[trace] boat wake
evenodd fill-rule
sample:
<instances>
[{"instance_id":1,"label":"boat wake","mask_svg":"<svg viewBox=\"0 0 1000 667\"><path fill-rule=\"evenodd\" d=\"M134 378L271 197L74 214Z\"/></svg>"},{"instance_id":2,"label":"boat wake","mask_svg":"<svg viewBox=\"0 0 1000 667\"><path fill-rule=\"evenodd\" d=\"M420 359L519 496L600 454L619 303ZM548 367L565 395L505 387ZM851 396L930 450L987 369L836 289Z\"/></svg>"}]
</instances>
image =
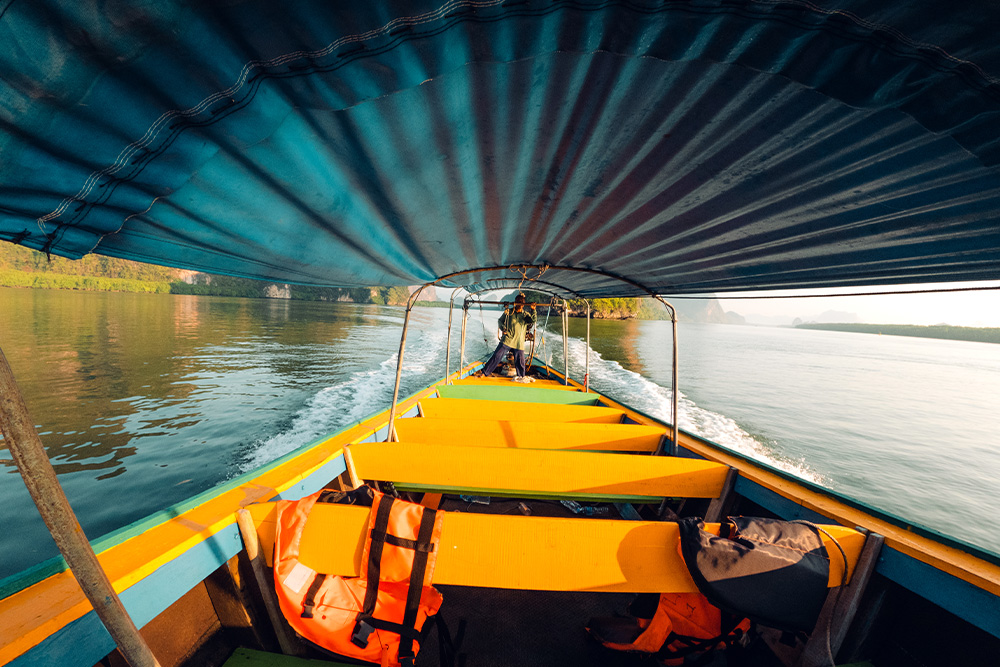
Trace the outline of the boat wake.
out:
<instances>
[{"instance_id":1,"label":"boat wake","mask_svg":"<svg viewBox=\"0 0 1000 667\"><path fill-rule=\"evenodd\" d=\"M344 381L323 389L310 398L294 416L289 426L277 434L255 441L237 463L235 475L255 469L310 443L362 420L372 414L388 408L392 398L398 353L384 360L375 368L356 372ZM444 376L445 331L415 331L410 334L401 380L400 399Z\"/></svg>"},{"instance_id":2,"label":"boat wake","mask_svg":"<svg viewBox=\"0 0 1000 667\"><path fill-rule=\"evenodd\" d=\"M239 458L234 475L256 469L286 454L357 422L389 405L394 384L397 354L393 354L373 368L355 372L344 381L320 390L293 416L290 423L278 433L252 442ZM809 481L822 484L824 479L803 462L783 458L769 444L754 437L730 418L700 407L681 393L679 397L680 427L729 449ZM598 352L590 350L591 384L594 389L657 419L670 422L670 390L612 360L604 359ZM443 376L446 339L446 331L440 328L411 331L401 381L400 397L404 397ZM578 338L569 338L570 376L578 380L582 379L586 363L586 342ZM489 341L478 340L479 326L470 328L468 360L487 354ZM563 367L561 345L550 345L542 360L559 370ZM458 368L457 349L453 347L452 370ZM360 348L366 345L366 341L360 340L353 345Z\"/></svg>"},{"instance_id":3,"label":"boat wake","mask_svg":"<svg viewBox=\"0 0 1000 667\"><path fill-rule=\"evenodd\" d=\"M823 477L809 468L804 462L782 458L766 443L759 440L743 429L731 418L703 409L680 392L678 397L679 427L731 450L796 476L801 479L820 484L824 483ZM647 378L624 367L616 361L605 359L596 351L590 350L590 376L593 389L648 415L667 422L671 421L671 391ZM569 342L570 376L581 381L586 367L586 341L572 337ZM552 363L555 369L562 369L562 356L560 348L554 355Z\"/></svg>"}]
</instances>

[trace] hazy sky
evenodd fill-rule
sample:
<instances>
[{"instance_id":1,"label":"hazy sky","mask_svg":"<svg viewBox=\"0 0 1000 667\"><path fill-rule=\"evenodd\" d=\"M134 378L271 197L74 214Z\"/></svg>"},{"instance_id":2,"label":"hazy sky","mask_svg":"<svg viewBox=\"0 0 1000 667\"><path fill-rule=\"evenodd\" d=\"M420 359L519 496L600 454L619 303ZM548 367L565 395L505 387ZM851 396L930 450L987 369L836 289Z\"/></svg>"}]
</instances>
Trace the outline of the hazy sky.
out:
<instances>
[{"instance_id":1,"label":"hazy sky","mask_svg":"<svg viewBox=\"0 0 1000 667\"><path fill-rule=\"evenodd\" d=\"M724 310L737 312L753 324L755 320L773 319L772 324L790 323L796 317L805 321L816 320L826 311L838 311L856 314L859 322L878 324L905 324L928 325L946 323L955 326L1000 327L1000 281L993 282L914 285L880 288L839 288L759 293L755 294L773 296L820 294L834 294L885 291L909 291L971 287L997 287L989 291L867 296L841 296L817 298L737 299L726 297L749 296L755 293L733 293L718 297ZM786 318L788 322L778 322L778 318Z\"/></svg>"}]
</instances>

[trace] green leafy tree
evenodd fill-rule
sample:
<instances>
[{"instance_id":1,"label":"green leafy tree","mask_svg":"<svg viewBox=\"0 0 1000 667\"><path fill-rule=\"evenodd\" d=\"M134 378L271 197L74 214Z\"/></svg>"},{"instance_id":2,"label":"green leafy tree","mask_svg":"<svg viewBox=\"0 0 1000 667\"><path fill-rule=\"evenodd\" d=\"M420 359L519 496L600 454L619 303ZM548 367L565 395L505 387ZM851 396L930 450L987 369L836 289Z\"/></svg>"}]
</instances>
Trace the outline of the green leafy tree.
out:
<instances>
[{"instance_id":1,"label":"green leafy tree","mask_svg":"<svg viewBox=\"0 0 1000 667\"><path fill-rule=\"evenodd\" d=\"M395 286L388 289L385 299L387 304L392 305L406 305L410 295L409 290L405 287Z\"/></svg>"}]
</instances>

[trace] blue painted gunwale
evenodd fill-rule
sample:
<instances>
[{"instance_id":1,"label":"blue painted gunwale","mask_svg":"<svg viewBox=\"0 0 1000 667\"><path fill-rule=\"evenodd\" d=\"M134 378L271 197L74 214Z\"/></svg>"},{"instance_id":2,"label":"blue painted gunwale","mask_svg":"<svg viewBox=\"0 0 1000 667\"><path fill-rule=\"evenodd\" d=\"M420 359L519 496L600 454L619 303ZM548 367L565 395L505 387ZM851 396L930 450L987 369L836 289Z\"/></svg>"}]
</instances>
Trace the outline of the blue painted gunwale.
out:
<instances>
[{"instance_id":1,"label":"blue painted gunwale","mask_svg":"<svg viewBox=\"0 0 1000 667\"><path fill-rule=\"evenodd\" d=\"M879 574L1000 639L1000 602L994 594L889 546L883 546L874 571ZM753 464L827 496L850 507L864 511L874 517L969 554L994 564L999 561L996 555L885 513L759 462L752 461ZM746 477L739 476L735 488L736 493L787 520L802 519L815 522L823 522L832 519L801 505L795 500L781 495ZM742 455L706 440L709 445L725 450L731 455L746 459Z\"/></svg>"},{"instance_id":2,"label":"blue painted gunwale","mask_svg":"<svg viewBox=\"0 0 1000 667\"><path fill-rule=\"evenodd\" d=\"M240 551L242 545L235 524L230 524L122 593L123 604L141 628ZM996 612L997 598L989 592L890 547L885 547L875 571L995 636L1000 637L1000 615ZM10 663L14 667L90 667L113 649L114 643L92 610ZM885 513L759 462L704 438L682 431L684 436L733 456L876 517L997 564L1000 557ZM304 446L263 467L95 541L106 549L141 532L140 523L149 529L150 519L161 516L168 520L230 489L245 483L269 470L378 416L381 410L331 435ZM824 516L741 475L737 482L736 492L786 519L830 520ZM345 470L344 461L340 454L300 482L274 497L282 499L295 499L316 491ZM23 588L40 579L37 567L18 575ZM608 398L604 403L619 406L658 424L666 423ZM364 441L384 440L388 429L385 424ZM472 364L458 373L460 378L471 374L479 364ZM416 415L416 407L412 407L401 416L408 417ZM682 447L682 453L701 458L697 453ZM551 376L562 377L558 370L546 369ZM402 400L409 400L424 392L426 387ZM10 579L0 584L11 586Z\"/></svg>"},{"instance_id":3,"label":"blue painted gunwale","mask_svg":"<svg viewBox=\"0 0 1000 667\"><path fill-rule=\"evenodd\" d=\"M234 507L233 521L121 593L122 602L138 627L143 626L165 610L239 552L243 546L236 523ZM7 664L13 667L91 667L116 647L94 610L67 625ZM382 409L299 448L264 466L104 536L93 541L95 552L100 553L148 530L181 516L186 512L244 484L250 484L258 477L320 445L328 444L342 433L361 426L385 413ZM298 482L271 497L259 500L295 500L318 490L347 470L341 453ZM6 597L65 570L67 566L61 556L44 562L0 582L0 597ZM387 423L366 437L364 441L385 440ZM399 400L405 402L427 392L428 386ZM465 377L476 368L477 364L458 371L458 377ZM400 415L406 417L417 415L415 405Z\"/></svg>"},{"instance_id":4,"label":"blue painted gunwale","mask_svg":"<svg viewBox=\"0 0 1000 667\"><path fill-rule=\"evenodd\" d=\"M1000 601L995 594L889 546L884 546L876 565L875 572L1000 639ZM712 441L680 429L683 437L738 459L752 467L759 468L870 516L945 546L956 549L994 565L1000 565L1000 555L990 552L890 514L764 463ZM802 519L815 522L830 522L832 518L803 506L799 501L782 495L742 475L737 478L735 492L786 520ZM601 404L623 409L658 425L667 426L666 422L602 394ZM681 445L677 454L702 459L706 458ZM562 378L562 374L554 369L545 368L550 376ZM571 378L570 384L582 386Z\"/></svg>"}]
</instances>

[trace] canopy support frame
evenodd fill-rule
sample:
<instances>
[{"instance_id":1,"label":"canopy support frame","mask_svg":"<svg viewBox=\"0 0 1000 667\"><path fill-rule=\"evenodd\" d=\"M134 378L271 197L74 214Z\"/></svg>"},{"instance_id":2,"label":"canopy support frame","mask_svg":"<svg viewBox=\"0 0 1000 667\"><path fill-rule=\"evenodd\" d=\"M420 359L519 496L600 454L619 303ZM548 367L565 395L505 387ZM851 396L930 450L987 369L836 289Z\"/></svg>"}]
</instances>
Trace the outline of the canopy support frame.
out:
<instances>
[{"instance_id":1,"label":"canopy support frame","mask_svg":"<svg viewBox=\"0 0 1000 667\"><path fill-rule=\"evenodd\" d=\"M568 305L566 299L556 291L546 288L538 288L533 284L531 290L547 294L562 301L562 307L561 320L563 325L564 359L564 385L568 385L569 379L568 356L567 352L568 344ZM559 288L571 293L586 302L588 315L587 344L587 357L584 390L589 392L588 377L589 373L590 343L589 328L590 308L589 300L565 288ZM506 287L480 289L470 293L470 297L483 293L510 289ZM481 301L474 301L480 304L505 304L506 302ZM462 306L467 310L472 301L468 296ZM542 283L548 285L551 283Z\"/></svg>"},{"instance_id":2,"label":"canopy support frame","mask_svg":"<svg viewBox=\"0 0 1000 667\"><path fill-rule=\"evenodd\" d=\"M457 287L452 292L450 301L448 327L446 347L446 361L445 382L451 384L449 379L450 373L451 341L452 329L452 322L455 299L458 294L463 288ZM462 340L462 356L461 354L462 367L464 367L465 324L463 319Z\"/></svg>"},{"instance_id":3,"label":"canopy support frame","mask_svg":"<svg viewBox=\"0 0 1000 667\"><path fill-rule=\"evenodd\" d=\"M465 356L466 342L467 324L469 315L468 310L468 305L463 302L463 315L461 336L460 357L460 368L465 368Z\"/></svg>"},{"instance_id":4,"label":"canopy support frame","mask_svg":"<svg viewBox=\"0 0 1000 667\"><path fill-rule=\"evenodd\" d=\"M659 295L639 283L627 278L595 269L559 266L519 265L521 270L538 269L540 273L552 269L593 274L612 278L641 290L664 305L671 317L672 325L671 425L673 444L675 448L679 445L678 374L678 346L676 309ZM482 267L447 274L421 286L411 294L407 303L397 360L397 366L392 401L390 406L387 441L395 441L394 430L401 375L409 317L417 299L424 289L450 279L469 274L506 269L511 267ZM588 315L587 368L589 373L589 300L582 296L587 303ZM568 384L568 355L564 353L564 360L566 367L564 382ZM655 455L664 455L664 447L660 446ZM568 347L566 335L564 333L564 350ZM568 292L572 291L557 285L553 286ZM564 309L564 321L568 322L568 316ZM533 281L542 285L543 281Z\"/></svg>"}]
</instances>

